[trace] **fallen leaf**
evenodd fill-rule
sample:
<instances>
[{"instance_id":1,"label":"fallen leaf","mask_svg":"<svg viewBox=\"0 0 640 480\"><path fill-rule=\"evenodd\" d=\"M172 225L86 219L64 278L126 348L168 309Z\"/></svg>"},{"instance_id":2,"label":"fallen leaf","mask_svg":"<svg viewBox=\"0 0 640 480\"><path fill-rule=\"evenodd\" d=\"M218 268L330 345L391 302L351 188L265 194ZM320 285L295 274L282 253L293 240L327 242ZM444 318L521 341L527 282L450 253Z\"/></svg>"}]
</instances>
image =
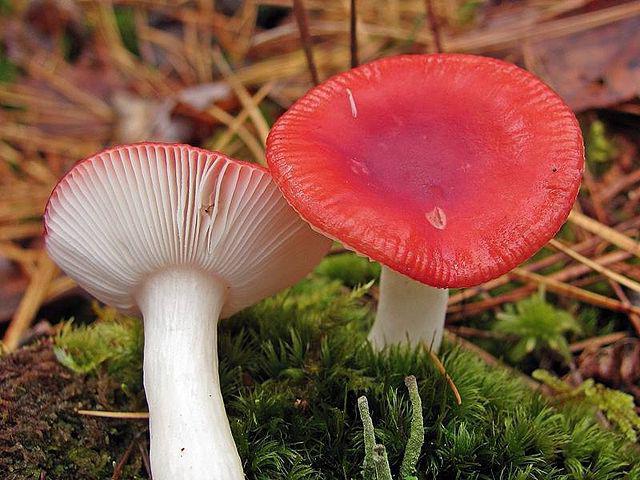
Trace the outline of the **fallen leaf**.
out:
<instances>
[{"instance_id":1,"label":"fallen leaf","mask_svg":"<svg viewBox=\"0 0 640 480\"><path fill-rule=\"evenodd\" d=\"M576 112L592 108L605 108L637 96L640 92L640 17L633 17L601 27L561 37L527 43L524 47L524 55L527 68L545 80Z\"/></svg>"}]
</instances>

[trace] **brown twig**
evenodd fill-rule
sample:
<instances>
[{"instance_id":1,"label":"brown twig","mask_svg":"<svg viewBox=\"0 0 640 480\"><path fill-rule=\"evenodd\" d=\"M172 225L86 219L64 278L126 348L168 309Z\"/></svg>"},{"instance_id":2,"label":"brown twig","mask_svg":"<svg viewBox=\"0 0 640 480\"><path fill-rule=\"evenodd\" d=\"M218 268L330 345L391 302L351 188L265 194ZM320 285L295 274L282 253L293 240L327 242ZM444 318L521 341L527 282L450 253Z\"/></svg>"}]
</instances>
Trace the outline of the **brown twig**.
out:
<instances>
[{"instance_id":1,"label":"brown twig","mask_svg":"<svg viewBox=\"0 0 640 480\"><path fill-rule=\"evenodd\" d=\"M56 266L51 259L47 256L46 252L42 251L40 257L37 267L33 274L29 285L22 299L4 336L3 341L6 350L10 352L14 350L20 345L20 341L22 337L31 324L44 300L52 280L58 271Z\"/></svg>"},{"instance_id":2,"label":"brown twig","mask_svg":"<svg viewBox=\"0 0 640 480\"><path fill-rule=\"evenodd\" d=\"M218 138L212 146L212 150L220 151L224 149L231 141L233 137L242 127L242 126L250 114L249 108L244 107L242 111L238 114L228 126L227 130ZM256 94L252 98L252 104L259 105L262 101L269 94L273 88L275 82L268 82L260 88Z\"/></svg>"},{"instance_id":3,"label":"brown twig","mask_svg":"<svg viewBox=\"0 0 640 480\"><path fill-rule=\"evenodd\" d=\"M603 202L607 202L611 200L621 192L630 187L636 183L640 182L640 167L627 175L621 176L617 181L613 182L600 190L600 197Z\"/></svg>"},{"instance_id":4,"label":"brown twig","mask_svg":"<svg viewBox=\"0 0 640 480\"><path fill-rule=\"evenodd\" d=\"M437 19L433 5L433 0L425 0L425 7L427 20L433 40L435 49L435 53L440 53L444 52L442 44L441 33L438 17Z\"/></svg>"},{"instance_id":5,"label":"brown twig","mask_svg":"<svg viewBox=\"0 0 640 480\"><path fill-rule=\"evenodd\" d=\"M525 297L536 290L537 285L526 285L503 294L493 297L489 297L473 303L460 303L471 296L465 296L466 290L452 297L460 296L462 298L455 303L450 303L448 309L449 315L447 319L448 322L453 322L465 316L477 314L489 309L508 302L513 302ZM571 266L547 276L547 278L563 282L575 279L591 271L590 267L580 264ZM598 264L606 265L625 260L631 256L628 252L619 250L604 255L595 259ZM492 289L507 283L512 280L512 276L509 274L504 276L508 281L501 281L499 285L495 285L491 282L486 283L487 289ZM530 264L527 271L533 271L534 264ZM475 290L470 290L474 297L477 294ZM504 277L502 277L496 280L500 280Z\"/></svg>"},{"instance_id":6,"label":"brown twig","mask_svg":"<svg viewBox=\"0 0 640 480\"><path fill-rule=\"evenodd\" d=\"M145 420L149 418L149 412L122 412L112 411L90 410L77 410L76 413L80 415L87 416L106 418L111 418L133 420Z\"/></svg>"},{"instance_id":7,"label":"brown twig","mask_svg":"<svg viewBox=\"0 0 640 480\"><path fill-rule=\"evenodd\" d=\"M585 350L594 350L613 343L628 337L626 332L617 332L609 334L591 338L570 344L569 348L572 353L576 353Z\"/></svg>"},{"instance_id":8,"label":"brown twig","mask_svg":"<svg viewBox=\"0 0 640 480\"><path fill-rule=\"evenodd\" d=\"M239 100L243 106L249 113L249 115L259 135L261 143L265 144L269 130L269 126L258 106L254 101L252 97L242 83L238 78L224 58L222 54L218 49L214 49L212 55L215 64L234 91ZM258 161L263 161L263 159L258 159Z\"/></svg>"},{"instance_id":9,"label":"brown twig","mask_svg":"<svg viewBox=\"0 0 640 480\"><path fill-rule=\"evenodd\" d=\"M300 33L300 37L306 58L309 71L314 85L318 85L320 83L318 73L314 59L311 42L311 38L309 30L308 19L307 13L304 4L304 0L293 0L293 9Z\"/></svg>"},{"instance_id":10,"label":"brown twig","mask_svg":"<svg viewBox=\"0 0 640 480\"><path fill-rule=\"evenodd\" d=\"M111 480L120 480L123 470L127 463L135 445L137 441L137 434L132 440L124 452L114 468L114 471Z\"/></svg>"},{"instance_id":11,"label":"brown twig","mask_svg":"<svg viewBox=\"0 0 640 480\"><path fill-rule=\"evenodd\" d=\"M110 121L113 117L113 113L110 107L107 103L77 86L71 82L65 77L56 72L53 65L49 64L44 66L34 60L26 62L25 66L31 75L45 81L59 93L72 102L85 108L103 120Z\"/></svg>"},{"instance_id":12,"label":"brown twig","mask_svg":"<svg viewBox=\"0 0 640 480\"><path fill-rule=\"evenodd\" d=\"M567 296L592 305L619 312L640 314L640 307L632 305L625 305L621 302L602 295L591 292L563 282L518 268L511 271L517 277L546 287L550 291L557 294Z\"/></svg>"},{"instance_id":13,"label":"brown twig","mask_svg":"<svg viewBox=\"0 0 640 480\"><path fill-rule=\"evenodd\" d=\"M477 287L473 287L467 288L456 294L451 296L449 300L450 305L469 299L479 294L484 291L488 291L507 284L511 281L510 275L504 275L494 280L485 283ZM562 260L563 256L561 252L548 256L537 261L522 266L522 268L531 271L537 271L549 267ZM598 237L590 237L585 240L577 244L572 246L573 250L587 256L598 244L602 243L602 239ZM625 232L628 234L634 234L640 222L640 216L628 220L617 225L613 229L618 232ZM561 280L566 280L569 278L558 278ZM603 262L598 262L604 264Z\"/></svg>"},{"instance_id":14,"label":"brown twig","mask_svg":"<svg viewBox=\"0 0 640 480\"><path fill-rule=\"evenodd\" d=\"M627 278L584 256L575 251L561 242L551 238L549 245L604 276L637 292L640 293L640 284L631 279Z\"/></svg>"},{"instance_id":15,"label":"brown twig","mask_svg":"<svg viewBox=\"0 0 640 480\"><path fill-rule=\"evenodd\" d=\"M589 232L596 235L610 243L611 243L635 255L640 257L640 244L627 236L589 217L574 210L569 214L569 221Z\"/></svg>"},{"instance_id":16,"label":"brown twig","mask_svg":"<svg viewBox=\"0 0 640 480\"><path fill-rule=\"evenodd\" d=\"M597 220L603 223L608 223L608 215L604 206L601 196L600 186L596 182L589 168L586 168L583 173L583 182L587 189L590 195L589 196Z\"/></svg>"},{"instance_id":17,"label":"brown twig","mask_svg":"<svg viewBox=\"0 0 640 480\"><path fill-rule=\"evenodd\" d=\"M462 401L460 394L455 384L451 378L446 371L444 366L436 354L430 349L428 351L431 358L433 362L440 374L444 377L453 393L456 400L456 404L459 405L463 402Z\"/></svg>"},{"instance_id":18,"label":"brown twig","mask_svg":"<svg viewBox=\"0 0 640 480\"><path fill-rule=\"evenodd\" d=\"M153 480L148 451L146 439L137 442L138 449L139 449L144 467L149 480Z\"/></svg>"},{"instance_id":19,"label":"brown twig","mask_svg":"<svg viewBox=\"0 0 640 480\"><path fill-rule=\"evenodd\" d=\"M235 130L238 136L251 151L256 161L264 165L264 151L260 141L246 128L242 125L239 125ZM221 108L214 105L209 107L208 112L224 124L230 129L234 122L234 117Z\"/></svg>"},{"instance_id":20,"label":"brown twig","mask_svg":"<svg viewBox=\"0 0 640 480\"><path fill-rule=\"evenodd\" d=\"M350 5L350 42L351 64L351 68L356 68L359 64L358 48L357 29L357 0L351 0Z\"/></svg>"}]
</instances>

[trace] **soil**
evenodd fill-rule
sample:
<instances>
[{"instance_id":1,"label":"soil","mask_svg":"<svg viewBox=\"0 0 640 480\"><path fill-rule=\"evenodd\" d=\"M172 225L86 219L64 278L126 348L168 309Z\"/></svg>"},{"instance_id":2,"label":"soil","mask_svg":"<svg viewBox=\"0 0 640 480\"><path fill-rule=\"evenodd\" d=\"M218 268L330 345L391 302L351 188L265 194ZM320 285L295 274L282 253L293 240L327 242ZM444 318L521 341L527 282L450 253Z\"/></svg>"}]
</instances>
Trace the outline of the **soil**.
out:
<instances>
[{"instance_id":1,"label":"soil","mask_svg":"<svg viewBox=\"0 0 640 480\"><path fill-rule=\"evenodd\" d=\"M105 377L86 377L73 374L57 362L50 341L43 341L0 359L0 408L2 423L0 430L0 478L8 480L36 479L41 480L51 479L62 480L70 479L145 478L142 455L143 448L127 448L135 443L144 446L146 422L87 417L76 413L80 409L90 410L112 408L123 400L114 397L116 389ZM129 458L125 469L118 469L118 464L127 449Z\"/></svg>"}]
</instances>

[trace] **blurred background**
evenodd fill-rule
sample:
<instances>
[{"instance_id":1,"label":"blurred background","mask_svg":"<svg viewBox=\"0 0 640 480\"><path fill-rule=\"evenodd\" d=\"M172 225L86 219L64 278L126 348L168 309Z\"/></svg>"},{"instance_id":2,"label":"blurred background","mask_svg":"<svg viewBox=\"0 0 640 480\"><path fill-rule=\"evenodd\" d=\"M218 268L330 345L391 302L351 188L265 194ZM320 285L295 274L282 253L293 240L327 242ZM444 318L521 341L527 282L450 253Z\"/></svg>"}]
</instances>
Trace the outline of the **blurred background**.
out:
<instances>
[{"instance_id":1,"label":"blurred background","mask_svg":"<svg viewBox=\"0 0 640 480\"><path fill-rule=\"evenodd\" d=\"M74 317L78 323L93 317L88 298L43 254L41 214L49 194L58 179L77 161L109 145L149 140L188 143L264 164L264 143L271 123L313 84L291 0L0 0L0 330L7 351L58 332L60 319ZM585 136L588 157L583 186L572 216L556 241L523 267L484 286L452 293L448 319L450 333L493 357L510 355L508 338L540 335L525 326L487 328L487 318L494 319L506 304L521 301L542 287L558 306L581 316L581 328L566 327L553 333L566 339L570 367L583 375L640 398L640 245L637 237L640 226L640 1L562 0L362 0L357 3L357 37L360 62L400 53L461 52L487 55L514 62L537 74L556 90L578 114ZM321 80L349 68L351 57L350 32L350 0L304 0L310 38L307 43ZM540 365L550 369L558 359L544 355L524 360L515 354L513 364L526 372Z\"/></svg>"}]
</instances>

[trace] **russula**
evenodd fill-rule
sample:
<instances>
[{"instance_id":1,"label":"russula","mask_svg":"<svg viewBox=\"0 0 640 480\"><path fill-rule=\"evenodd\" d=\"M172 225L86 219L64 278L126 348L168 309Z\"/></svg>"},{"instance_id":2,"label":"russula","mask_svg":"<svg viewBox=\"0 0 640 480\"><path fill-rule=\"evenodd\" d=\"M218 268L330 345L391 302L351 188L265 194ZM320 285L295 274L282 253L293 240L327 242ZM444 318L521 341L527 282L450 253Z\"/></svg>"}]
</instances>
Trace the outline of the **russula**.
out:
<instances>
[{"instance_id":1,"label":"russula","mask_svg":"<svg viewBox=\"0 0 640 480\"><path fill-rule=\"evenodd\" d=\"M337 75L309 91L276 122L268 138L267 159L274 178L290 205L316 230L343 243L347 247L383 264L378 311L369 339L378 348L407 341L413 344L423 342L437 350L442 338L449 288L473 286L504 274L539 250L562 226L577 195L584 163L583 141L575 116L555 93L532 74L503 61L471 55L437 54L396 56L379 60Z\"/></svg>"},{"instance_id":2,"label":"russula","mask_svg":"<svg viewBox=\"0 0 640 480\"><path fill-rule=\"evenodd\" d=\"M45 211L46 248L52 258L67 274L98 299L125 312L140 311L144 319L144 383L150 413L151 463L154 479L236 480L245 478L224 409L217 369L217 325L219 317L226 317L298 281L312 269L329 248L330 242L310 229L284 200L265 168L188 146L146 143L109 149L77 164L55 187Z\"/></svg>"}]
</instances>

